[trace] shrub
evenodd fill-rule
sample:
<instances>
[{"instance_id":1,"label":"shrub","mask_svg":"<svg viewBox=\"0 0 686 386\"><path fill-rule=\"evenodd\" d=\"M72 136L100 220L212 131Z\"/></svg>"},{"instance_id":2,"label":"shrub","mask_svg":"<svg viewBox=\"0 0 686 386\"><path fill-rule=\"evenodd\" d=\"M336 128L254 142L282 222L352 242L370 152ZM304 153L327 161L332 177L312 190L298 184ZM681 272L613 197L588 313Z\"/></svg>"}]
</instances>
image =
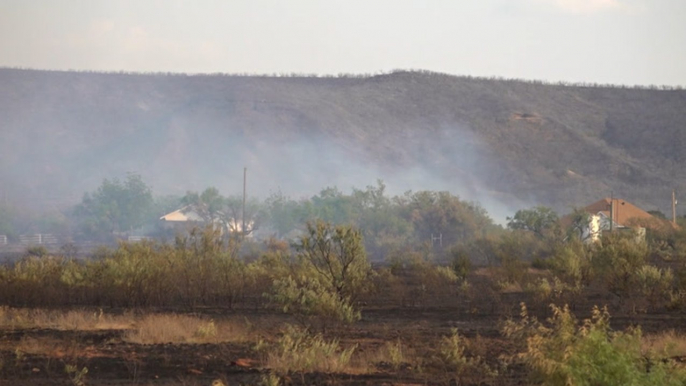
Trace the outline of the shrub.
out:
<instances>
[{"instance_id":1,"label":"shrub","mask_svg":"<svg viewBox=\"0 0 686 386\"><path fill-rule=\"evenodd\" d=\"M636 274L639 269L644 266L648 255L648 249L645 242L637 242L635 236L636 235L630 234L611 233L603 236L601 243L595 245L591 251L592 255L591 261L594 273L600 279L602 284L609 290L621 296L630 296L633 291L636 287Z\"/></svg>"},{"instance_id":2,"label":"shrub","mask_svg":"<svg viewBox=\"0 0 686 386\"><path fill-rule=\"evenodd\" d=\"M361 319L360 311L355 309L347 297L342 299L336 294L324 286L314 277L302 275L296 280L292 275L281 279L274 280L271 298L282 306L284 312L293 314L303 322L316 323L323 328L330 324L339 322L352 323Z\"/></svg>"},{"instance_id":3,"label":"shrub","mask_svg":"<svg viewBox=\"0 0 686 386\"><path fill-rule=\"evenodd\" d=\"M428 250L422 251L406 251L395 254L388 259L391 264L390 271L381 271L385 276L386 284L396 284L392 290L396 292L392 295L402 295L403 305L407 299L414 305L421 305L426 306L432 302L451 301L455 299L459 278L452 267L438 264L434 261L432 253Z\"/></svg>"},{"instance_id":4,"label":"shrub","mask_svg":"<svg viewBox=\"0 0 686 386\"><path fill-rule=\"evenodd\" d=\"M393 370L398 371L407 361L405 353L406 349L399 339L393 342L386 342L382 350L388 360L389 364Z\"/></svg>"},{"instance_id":5,"label":"shrub","mask_svg":"<svg viewBox=\"0 0 686 386\"><path fill-rule=\"evenodd\" d=\"M26 249L26 253L29 257L30 256L40 257L47 256L49 253L46 247L44 246L30 246Z\"/></svg>"},{"instance_id":6,"label":"shrub","mask_svg":"<svg viewBox=\"0 0 686 386\"><path fill-rule=\"evenodd\" d=\"M357 346L353 346L346 349L341 348L338 339L326 341L321 334L311 334L305 329L288 325L274 344L267 344L259 341L256 350L262 354L267 367L281 374L294 373L320 372L327 373L337 373L345 370Z\"/></svg>"},{"instance_id":7,"label":"shrub","mask_svg":"<svg viewBox=\"0 0 686 386\"><path fill-rule=\"evenodd\" d=\"M670 268L664 269L660 269L650 265L645 265L636 271L636 280L638 289L642 295L647 297L650 303L650 304L657 305L660 299L669 296L674 282L674 276Z\"/></svg>"},{"instance_id":8,"label":"shrub","mask_svg":"<svg viewBox=\"0 0 686 386\"><path fill-rule=\"evenodd\" d=\"M464 281L470 273L472 268L472 264L470 259L468 255L465 251L458 249L454 249L451 253L453 258L451 266L455 274L459 280Z\"/></svg>"},{"instance_id":9,"label":"shrub","mask_svg":"<svg viewBox=\"0 0 686 386\"><path fill-rule=\"evenodd\" d=\"M369 290L372 282L371 277L373 272L365 254L361 233L350 226L334 226L320 221L315 224L308 224L308 231L295 247L298 252L297 260L290 264L290 272L284 272L283 276L274 278L272 290L268 296L282 306L283 311L295 314L303 321L317 321L323 327L332 322L352 323L360 319L360 312L355 306L356 298Z\"/></svg>"},{"instance_id":10,"label":"shrub","mask_svg":"<svg viewBox=\"0 0 686 386\"><path fill-rule=\"evenodd\" d=\"M522 305L522 320L518 323L510 321L504 326L504 333L518 341L525 350L516 356L531 369L533 380L550 386L604 385L683 385L686 380L686 372L671 361L665 358L650 356L646 357L641 351L641 329L631 329L624 332L612 332L609 327L609 315L606 309L593 308L592 317L578 326L576 320L567 307L561 308L552 306L553 314L546 325L527 315L526 308Z\"/></svg>"},{"instance_id":11,"label":"shrub","mask_svg":"<svg viewBox=\"0 0 686 386\"><path fill-rule=\"evenodd\" d=\"M457 372L458 374L462 372L466 366L471 362L464 354L465 348L463 340L460 336L457 329L453 328L450 335L441 338L438 349L438 357L448 370Z\"/></svg>"},{"instance_id":12,"label":"shrub","mask_svg":"<svg viewBox=\"0 0 686 386\"><path fill-rule=\"evenodd\" d=\"M217 334L217 328L213 319L207 322L200 324L196 329L194 335L197 338L201 340L207 340L215 338Z\"/></svg>"},{"instance_id":13,"label":"shrub","mask_svg":"<svg viewBox=\"0 0 686 386\"><path fill-rule=\"evenodd\" d=\"M369 277L372 273L367 257L361 232L351 226L335 226L319 221L307 224L307 234L301 237L296 247L300 264L323 285L342 299L348 298L353 303L359 295L369 289Z\"/></svg>"},{"instance_id":14,"label":"shrub","mask_svg":"<svg viewBox=\"0 0 686 386\"><path fill-rule=\"evenodd\" d=\"M459 380L468 376L486 377L495 375L493 371L487 366L479 356L469 357L465 354L467 343L464 338L460 336L457 329L453 328L450 335L441 338L437 351L437 359L451 379Z\"/></svg>"},{"instance_id":15,"label":"shrub","mask_svg":"<svg viewBox=\"0 0 686 386\"><path fill-rule=\"evenodd\" d=\"M585 245L581 242L577 240L572 240L565 245L558 248L554 253L549 265L551 270L554 275L571 288L580 289L588 284L591 278L591 257Z\"/></svg>"},{"instance_id":16,"label":"shrub","mask_svg":"<svg viewBox=\"0 0 686 386\"><path fill-rule=\"evenodd\" d=\"M549 281L546 277L538 279L534 282L530 284L525 288L527 292L534 296L534 300L542 302L554 299L559 299L565 291L570 291L570 288L556 277Z\"/></svg>"}]
</instances>

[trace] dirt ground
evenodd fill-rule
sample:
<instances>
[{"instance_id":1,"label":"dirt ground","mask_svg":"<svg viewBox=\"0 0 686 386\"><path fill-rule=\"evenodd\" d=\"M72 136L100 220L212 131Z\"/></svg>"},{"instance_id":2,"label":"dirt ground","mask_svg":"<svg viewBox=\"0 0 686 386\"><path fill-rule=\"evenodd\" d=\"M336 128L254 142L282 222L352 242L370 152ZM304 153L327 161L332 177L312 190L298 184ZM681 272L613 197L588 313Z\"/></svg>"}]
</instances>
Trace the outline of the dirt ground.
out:
<instances>
[{"instance_id":1,"label":"dirt ground","mask_svg":"<svg viewBox=\"0 0 686 386\"><path fill-rule=\"evenodd\" d=\"M226 385L258 385L268 370L261 367L253 349L254 343L245 343L137 344L124 340L125 329L86 331L34 328L3 330L0 342L2 364L0 385L75 385L81 380L64 370L68 364L79 370L88 369L82 380L84 385L211 385L213 381L220 380ZM456 326L467 337L480 336L493 351L486 353L488 357L495 358L500 355L503 342L497 330L497 320L490 318L463 320L451 317L450 310L367 310L363 320L352 327L337 330L335 334L340 337L342 344L358 344L357 353L361 355L366 351L372 351L387 342L401 338L405 342L420 342L432 340ZM287 384L330 384L343 385L420 384L433 383L430 375L416 375L409 365L395 370L382 362L375 364L376 370L362 374L312 374L283 377ZM288 319L280 315L253 315L249 318L265 317L277 324ZM514 373L513 380L524 375ZM219 317L216 310L212 310L213 317Z\"/></svg>"},{"instance_id":2,"label":"dirt ground","mask_svg":"<svg viewBox=\"0 0 686 386\"><path fill-rule=\"evenodd\" d=\"M256 338L274 336L283 324L296 322L275 310L240 310L207 309L194 311L191 315L214 320L246 320L252 327L251 337L247 340L212 343L135 343L126 338L129 327L85 330L74 329L6 326L0 332L0 385L227 385L260 385L269 372L254 350ZM440 307L427 306L385 307L381 304L367 306L363 311L363 319L353 325L329 330L325 334L339 338L343 346L357 344L356 357L352 362L351 371L341 374L291 374L281 377L284 385L456 385L455 381L431 370L413 368L412 364L429 353L432 345L455 328L472 343L469 354L480 356L489 367L499 370L497 376L488 379L476 377L464 380L458 384L528 385L526 368L516 365L502 366L502 357L514 354L514 345L500 334L501 323L510 315L515 315L520 300L527 300L523 294L512 294L506 306L489 313L494 307L482 303L481 309L457 301L452 305ZM678 312L644 314L618 313L612 317L613 328L620 329L639 324L646 333L674 330L680 333L686 331L686 316ZM402 341L407 347L407 364L395 367L373 355L384 343ZM545 318L545 307L534 305L531 309ZM356 371L355 360L369 362ZM587 304L602 302L606 299L589 299Z\"/></svg>"}]
</instances>

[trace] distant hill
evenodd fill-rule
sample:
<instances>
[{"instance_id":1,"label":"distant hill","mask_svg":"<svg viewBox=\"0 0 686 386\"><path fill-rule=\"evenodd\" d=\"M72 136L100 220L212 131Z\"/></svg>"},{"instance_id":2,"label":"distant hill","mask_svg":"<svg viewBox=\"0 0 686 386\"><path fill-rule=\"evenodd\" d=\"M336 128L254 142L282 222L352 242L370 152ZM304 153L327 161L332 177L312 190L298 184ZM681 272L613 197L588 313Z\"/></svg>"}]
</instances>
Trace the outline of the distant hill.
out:
<instances>
[{"instance_id":1,"label":"distant hill","mask_svg":"<svg viewBox=\"0 0 686 386\"><path fill-rule=\"evenodd\" d=\"M157 193L182 193L214 185L229 194L240 192L243 167L248 166L250 192L264 196L279 189L293 195L313 194L328 185L363 187L382 177L393 190L447 189L466 198L480 201L490 210L507 211L537 204L552 206L561 211L593 202L612 193L647 209L669 211L671 188L686 191L686 90L555 85L521 81L472 78L424 72L403 72L367 77L284 77L205 75L116 74L0 69L0 189L12 199L24 199L36 203L73 204L86 192L98 186L103 178L121 177L127 172L139 172Z\"/></svg>"}]
</instances>

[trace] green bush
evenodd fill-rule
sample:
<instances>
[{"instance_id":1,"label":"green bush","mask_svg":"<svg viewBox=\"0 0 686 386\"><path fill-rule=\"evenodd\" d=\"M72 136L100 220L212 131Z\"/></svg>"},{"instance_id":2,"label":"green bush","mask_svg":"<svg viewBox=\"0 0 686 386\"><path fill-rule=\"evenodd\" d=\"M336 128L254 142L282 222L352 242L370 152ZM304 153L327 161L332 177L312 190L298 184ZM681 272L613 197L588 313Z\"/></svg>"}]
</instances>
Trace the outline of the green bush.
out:
<instances>
[{"instance_id":1,"label":"green bush","mask_svg":"<svg viewBox=\"0 0 686 386\"><path fill-rule=\"evenodd\" d=\"M455 301L458 287L459 278L452 267L441 265L433 261L434 257L429 248L419 251L408 250L396 253L389 258L390 270L382 271L385 275L385 286L392 285L394 289L386 288L387 291L393 291L394 296L401 295L403 304L407 302L413 305L420 305L427 306L433 302ZM466 284L465 280L461 284Z\"/></svg>"},{"instance_id":2,"label":"green bush","mask_svg":"<svg viewBox=\"0 0 686 386\"><path fill-rule=\"evenodd\" d=\"M451 266L454 272L458 279L462 281L466 280L468 276L472 269L472 264L470 259L468 255L465 251L457 249L456 251L455 249L451 252L452 256L452 261Z\"/></svg>"},{"instance_id":3,"label":"green bush","mask_svg":"<svg viewBox=\"0 0 686 386\"><path fill-rule=\"evenodd\" d=\"M604 235L600 243L594 244L591 250L592 256L591 258L593 273L607 289L621 296L630 296L636 288L636 274L640 268L645 265L649 251L646 243L637 241L634 234L624 234L616 232Z\"/></svg>"},{"instance_id":4,"label":"green bush","mask_svg":"<svg viewBox=\"0 0 686 386\"><path fill-rule=\"evenodd\" d=\"M336 226L320 221L307 224L307 233L301 237L295 247L298 254L299 262L303 268L316 278L323 285L327 287L341 299L349 299L352 303L364 292L369 289L369 277L372 273L371 267L368 261L361 232L353 227L341 225Z\"/></svg>"},{"instance_id":5,"label":"green bush","mask_svg":"<svg viewBox=\"0 0 686 386\"><path fill-rule=\"evenodd\" d=\"M308 233L302 236L296 246L297 259L289 264L290 270L279 277L274 277L274 283L269 298L281 305L282 309L301 318L301 321L317 322L323 327L333 322L351 323L360 319L360 313L356 306L356 299L370 289L373 271L366 257L361 232L349 226L335 226L322 222L308 225Z\"/></svg>"},{"instance_id":6,"label":"green bush","mask_svg":"<svg viewBox=\"0 0 686 386\"><path fill-rule=\"evenodd\" d=\"M527 315L526 307L522 306L522 319L518 322L509 321L504 328L504 334L518 342L522 351L516 357L529 367L534 382L552 386L633 385L683 385L686 380L686 373L683 368L667 358L658 357L641 351L641 329L630 329L624 332L612 331L609 326L609 315L607 311L594 308L590 319L584 320L580 327L568 307L560 308L552 306L553 316L544 324Z\"/></svg>"},{"instance_id":7,"label":"green bush","mask_svg":"<svg viewBox=\"0 0 686 386\"><path fill-rule=\"evenodd\" d=\"M264 293L271 284L271 274L263 259L249 265L237 257L238 245L236 239L228 239L212 228L193 230L187 237L179 237L173 246L151 241L132 243L121 242L116 249L98 249L90 259L82 261L46 255L39 257L28 257L13 264L0 266L0 304L19 306L72 305L143 307L177 305L181 304L193 307L200 305L216 305L232 307L249 293Z\"/></svg>"},{"instance_id":8,"label":"green bush","mask_svg":"<svg viewBox=\"0 0 686 386\"><path fill-rule=\"evenodd\" d=\"M355 309L347 297L342 299L335 293L331 291L312 276L304 275L295 279L292 275L274 281L271 299L281 305L284 312L293 314L303 322L310 324L314 323L324 329L329 325L341 322L346 323L353 323L361 318L360 311Z\"/></svg>"},{"instance_id":9,"label":"green bush","mask_svg":"<svg viewBox=\"0 0 686 386\"><path fill-rule=\"evenodd\" d=\"M670 268L664 269L660 269L650 265L645 265L636 271L636 280L639 292L649 300L650 304L657 305L660 300L666 300L670 293L674 283L674 276Z\"/></svg>"}]
</instances>

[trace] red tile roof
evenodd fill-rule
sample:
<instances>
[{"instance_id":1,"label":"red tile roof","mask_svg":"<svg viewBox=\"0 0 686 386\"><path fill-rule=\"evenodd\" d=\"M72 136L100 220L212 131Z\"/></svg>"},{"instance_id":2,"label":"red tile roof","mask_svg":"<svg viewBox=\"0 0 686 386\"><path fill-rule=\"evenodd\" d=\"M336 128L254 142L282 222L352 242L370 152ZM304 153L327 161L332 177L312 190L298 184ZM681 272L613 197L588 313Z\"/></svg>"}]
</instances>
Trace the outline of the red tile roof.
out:
<instances>
[{"instance_id":1,"label":"red tile roof","mask_svg":"<svg viewBox=\"0 0 686 386\"><path fill-rule=\"evenodd\" d=\"M611 201L613 204L613 221L620 226L640 226L653 229L668 226L672 227L674 226L671 222L655 217L643 210L625 200L617 198L612 199L608 198L604 198L581 209L591 214L595 214L602 213L609 218L611 209Z\"/></svg>"}]
</instances>

